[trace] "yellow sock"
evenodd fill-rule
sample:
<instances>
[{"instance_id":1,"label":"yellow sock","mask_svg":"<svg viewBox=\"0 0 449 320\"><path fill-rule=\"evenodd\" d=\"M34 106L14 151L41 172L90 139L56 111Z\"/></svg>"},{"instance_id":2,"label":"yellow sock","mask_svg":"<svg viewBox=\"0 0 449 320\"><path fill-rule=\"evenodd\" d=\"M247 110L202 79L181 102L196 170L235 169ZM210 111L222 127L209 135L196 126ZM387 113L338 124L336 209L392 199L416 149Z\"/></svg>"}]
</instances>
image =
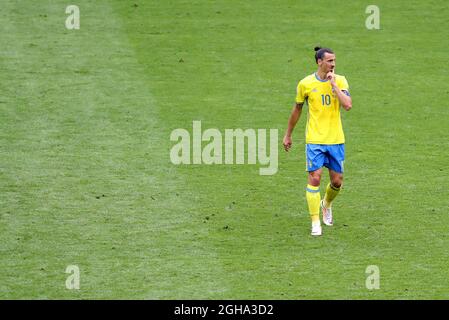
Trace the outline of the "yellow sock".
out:
<instances>
[{"instance_id":1,"label":"yellow sock","mask_svg":"<svg viewBox=\"0 0 449 320\"><path fill-rule=\"evenodd\" d=\"M338 194L341 188L337 188L331 185L331 183L330 182L327 186L326 191L324 198L324 204L326 208L330 208L332 204L332 202Z\"/></svg>"},{"instance_id":2,"label":"yellow sock","mask_svg":"<svg viewBox=\"0 0 449 320\"><path fill-rule=\"evenodd\" d=\"M319 186L312 186L308 184L306 190L306 194L307 204L308 202L309 213L311 217L312 223L320 221L319 217L320 203L320 199L321 201Z\"/></svg>"}]
</instances>

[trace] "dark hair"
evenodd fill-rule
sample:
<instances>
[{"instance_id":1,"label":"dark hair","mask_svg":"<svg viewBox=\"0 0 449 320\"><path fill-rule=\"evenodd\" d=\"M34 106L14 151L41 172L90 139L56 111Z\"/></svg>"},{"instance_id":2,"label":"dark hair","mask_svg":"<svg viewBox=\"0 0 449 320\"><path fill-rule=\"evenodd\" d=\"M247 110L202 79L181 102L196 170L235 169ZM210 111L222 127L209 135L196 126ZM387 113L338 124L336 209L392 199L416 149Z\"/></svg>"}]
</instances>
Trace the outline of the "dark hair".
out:
<instances>
[{"instance_id":1,"label":"dark hair","mask_svg":"<svg viewBox=\"0 0 449 320\"><path fill-rule=\"evenodd\" d=\"M329 48L323 48L319 46L318 46L314 48L315 52L315 57L316 63L318 63L318 59L323 59L325 53L328 53L333 54L334 52Z\"/></svg>"}]
</instances>

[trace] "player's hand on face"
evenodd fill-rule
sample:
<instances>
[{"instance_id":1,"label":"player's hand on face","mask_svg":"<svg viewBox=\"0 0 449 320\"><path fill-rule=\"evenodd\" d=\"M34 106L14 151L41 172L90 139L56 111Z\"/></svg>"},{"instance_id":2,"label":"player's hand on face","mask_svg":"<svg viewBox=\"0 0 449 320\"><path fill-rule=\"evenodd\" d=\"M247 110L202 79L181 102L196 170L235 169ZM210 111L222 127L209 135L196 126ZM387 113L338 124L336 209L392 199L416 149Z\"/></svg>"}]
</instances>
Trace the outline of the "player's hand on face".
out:
<instances>
[{"instance_id":1,"label":"player's hand on face","mask_svg":"<svg viewBox=\"0 0 449 320\"><path fill-rule=\"evenodd\" d=\"M283 143L285 151L287 151L288 152L291 147L292 143L292 141L291 137L286 135L285 137L284 135Z\"/></svg>"},{"instance_id":2,"label":"player's hand on face","mask_svg":"<svg viewBox=\"0 0 449 320\"><path fill-rule=\"evenodd\" d=\"M331 84L334 85L335 83L335 74L333 69L326 74L326 79L329 80L330 80Z\"/></svg>"}]
</instances>

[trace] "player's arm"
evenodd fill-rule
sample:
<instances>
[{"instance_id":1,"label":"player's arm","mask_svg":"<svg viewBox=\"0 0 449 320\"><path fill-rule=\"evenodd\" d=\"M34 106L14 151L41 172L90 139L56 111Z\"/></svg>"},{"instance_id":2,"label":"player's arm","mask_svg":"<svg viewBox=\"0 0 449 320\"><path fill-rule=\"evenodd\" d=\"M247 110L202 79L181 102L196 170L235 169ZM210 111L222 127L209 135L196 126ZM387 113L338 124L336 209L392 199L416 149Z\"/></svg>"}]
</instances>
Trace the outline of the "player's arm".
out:
<instances>
[{"instance_id":1,"label":"player's arm","mask_svg":"<svg viewBox=\"0 0 449 320\"><path fill-rule=\"evenodd\" d=\"M283 140L284 149L288 152L289 149L291 148L292 142L291 136L294 129L301 115L303 104L304 103L296 103L293 109L289 118L288 123L287 129Z\"/></svg>"},{"instance_id":2,"label":"player's arm","mask_svg":"<svg viewBox=\"0 0 449 320\"><path fill-rule=\"evenodd\" d=\"M340 90L340 89L337 84L335 79L335 75L332 71L327 74L327 78L329 79L335 93L339 101L341 106L347 111L349 111L352 107L352 99L350 96L348 91L344 90L344 91Z\"/></svg>"}]
</instances>

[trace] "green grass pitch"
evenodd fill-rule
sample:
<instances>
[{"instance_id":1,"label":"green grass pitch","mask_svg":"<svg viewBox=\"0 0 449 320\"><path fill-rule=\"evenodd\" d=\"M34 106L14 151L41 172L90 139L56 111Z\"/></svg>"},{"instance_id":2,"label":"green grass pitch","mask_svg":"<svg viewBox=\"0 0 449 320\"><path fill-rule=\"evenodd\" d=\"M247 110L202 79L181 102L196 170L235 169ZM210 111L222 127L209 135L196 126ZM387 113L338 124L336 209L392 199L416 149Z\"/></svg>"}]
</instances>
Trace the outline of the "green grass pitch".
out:
<instances>
[{"instance_id":1,"label":"green grass pitch","mask_svg":"<svg viewBox=\"0 0 449 320\"><path fill-rule=\"evenodd\" d=\"M168 1L76 0L80 10L80 30L68 30L65 26L67 1L1 0L0 17L0 299L449 299L449 135L448 78L447 74L448 36L447 2L441 1L375 1L380 10L380 30L368 30L365 26L367 4L359 1ZM281 141L293 103L298 80L316 70L312 49L318 43L333 48L337 55L337 73L347 76L353 100L353 111L342 113L346 139L345 187L334 204L335 227L325 229L322 237L312 239L305 199L304 144L305 112L294 132L294 146L289 154L282 151ZM259 165L173 165L170 160L170 133L177 128L192 130L192 120L201 120L204 128L279 129L279 172L271 176L259 176ZM380 290L367 290L365 269L372 264L380 269ZM77 265L80 270L80 290L66 289L67 265Z\"/></svg>"}]
</instances>

